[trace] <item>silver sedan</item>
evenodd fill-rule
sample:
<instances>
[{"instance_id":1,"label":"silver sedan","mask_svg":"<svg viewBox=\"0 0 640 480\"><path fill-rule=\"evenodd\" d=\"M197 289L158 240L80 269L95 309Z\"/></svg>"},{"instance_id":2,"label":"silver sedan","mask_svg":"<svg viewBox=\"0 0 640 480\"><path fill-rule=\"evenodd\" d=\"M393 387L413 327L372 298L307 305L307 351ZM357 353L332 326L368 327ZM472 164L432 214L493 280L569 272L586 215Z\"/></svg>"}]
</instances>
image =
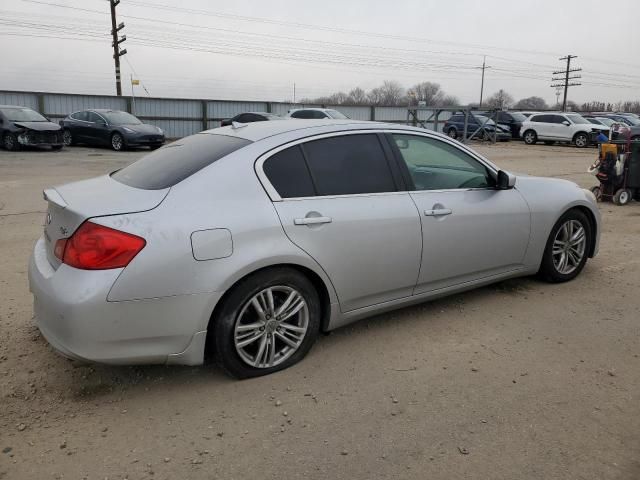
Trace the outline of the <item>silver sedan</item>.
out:
<instances>
[{"instance_id":1,"label":"silver sedan","mask_svg":"<svg viewBox=\"0 0 640 480\"><path fill-rule=\"evenodd\" d=\"M537 274L552 283L573 280L598 250L600 217L593 194L565 180L510 175L462 144L437 133L404 126L346 120L287 120L223 127L188 137L166 146L109 175L46 189L44 195L48 203L44 234L36 243L30 262L29 275L37 325L54 349L73 359L114 364L157 363L196 365L214 359L228 374L241 378L270 373L290 366L304 357L318 335L371 315L513 277Z\"/></svg>"}]
</instances>

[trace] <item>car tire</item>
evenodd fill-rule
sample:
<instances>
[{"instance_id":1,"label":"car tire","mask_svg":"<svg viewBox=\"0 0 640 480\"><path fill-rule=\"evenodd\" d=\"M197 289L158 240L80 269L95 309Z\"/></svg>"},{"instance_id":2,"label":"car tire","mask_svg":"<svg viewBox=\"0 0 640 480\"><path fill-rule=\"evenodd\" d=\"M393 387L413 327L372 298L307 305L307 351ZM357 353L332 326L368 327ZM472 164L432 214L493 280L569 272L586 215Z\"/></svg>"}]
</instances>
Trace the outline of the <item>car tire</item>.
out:
<instances>
[{"instance_id":1,"label":"car tire","mask_svg":"<svg viewBox=\"0 0 640 480\"><path fill-rule=\"evenodd\" d=\"M629 203L632 198L632 192L628 189L620 189L615 192L613 198L613 202L617 205L623 206Z\"/></svg>"},{"instance_id":2,"label":"car tire","mask_svg":"<svg viewBox=\"0 0 640 480\"><path fill-rule=\"evenodd\" d=\"M602 200L602 188L599 186L595 186L590 189L591 193L592 192L596 199L596 201L601 202Z\"/></svg>"},{"instance_id":3,"label":"car tire","mask_svg":"<svg viewBox=\"0 0 640 480\"><path fill-rule=\"evenodd\" d=\"M301 360L311 348L319 332L321 317L321 305L318 293L310 280L296 269L279 267L261 271L250 276L238 283L228 294L210 322L207 337L207 351L209 358L212 352L215 361L230 376L241 379L266 375L289 367ZM301 300L303 306L290 317L294 319L286 322L278 317L280 308L296 310L291 305L298 306ZM295 293L295 299L287 308L286 301ZM256 303L264 309L262 319L257 309ZM268 291L271 291L272 307L267 307L270 303ZM247 340L251 340L248 344L244 344Z\"/></svg>"},{"instance_id":4,"label":"car tire","mask_svg":"<svg viewBox=\"0 0 640 480\"><path fill-rule=\"evenodd\" d=\"M540 278L548 282L555 283L570 281L579 275L585 266L590 251L592 238L591 231L591 224L586 215L578 209L572 209L562 215L551 230L543 256L538 274ZM579 237L579 228L583 229L583 234Z\"/></svg>"},{"instance_id":5,"label":"car tire","mask_svg":"<svg viewBox=\"0 0 640 480\"><path fill-rule=\"evenodd\" d=\"M535 131L531 130L527 130L523 135L523 139L525 144L530 145L534 145L537 141L537 135Z\"/></svg>"},{"instance_id":6,"label":"car tire","mask_svg":"<svg viewBox=\"0 0 640 480\"><path fill-rule=\"evenodd\" d=\"M452 127L448 129L447 133L448 137L452 138L453 139L457 139L458 135L457 134L457 129L454 127Z\"/></svg>"},{"instance_id":7,"label":"car tire","mask_svg":"<svg viewBox=\"0 0 640 480\"><path fill-rule=\"evenodd\" d=\"M71 146L75 144L75 140L74 140L72 132L68 129L63 130L63 141L66 146Z\"/></svg>"},{"instance_id":8,"label":"car tire","mask_svg":"<svg viewBox=\"0 0 640 480\"><path fill-rule=\"evenodd\" d=\"M574 145L578 148L585 148L589 146L589 139L586 133L579 133L577 134L576 134L573 141Z\"/></svg>"},{"instance_id":9,"label":"car tire","mask_svg":"<svg viewBox=\"0 0 640 480\"><path fill-rule=\"evenodd\" d=\"M116 132L112 134L111 139L111 146L114 151L120 151L124 150L125 146L125 142L123 137L120 133Z\"/></svg>"},{"instance_id":10,"label":"car tire","mask_svg":"<svg viewBox=\"0 0 640 480\"><path fill-rule=\"evenodd\" d=\"M5 149L9 151L16 151L20 149L20 145L15 134L9 132L5 133L2 139L2 144Z\"/></svg>"}]
</instances>

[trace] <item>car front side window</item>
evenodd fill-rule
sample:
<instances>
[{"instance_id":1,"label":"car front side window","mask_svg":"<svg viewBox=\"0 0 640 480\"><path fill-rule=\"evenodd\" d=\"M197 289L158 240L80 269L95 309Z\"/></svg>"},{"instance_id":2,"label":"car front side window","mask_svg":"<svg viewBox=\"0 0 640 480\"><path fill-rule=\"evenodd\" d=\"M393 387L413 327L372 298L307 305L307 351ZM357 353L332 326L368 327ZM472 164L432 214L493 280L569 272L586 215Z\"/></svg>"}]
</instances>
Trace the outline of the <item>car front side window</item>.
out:
<instances>
[{"instance_id":1,"label":"car front side window","mask_svg":"<svg viewBox=\"0 0 640 480\"><path fill-rule=\"evenodd\" d=\"M416 190L445 190L467 188L492 188L495 184L488 168L472 157L451 144L434 139L415 135L399 134L391 134L393 142L397 148L407 168Z\"/></svg>"}]
</instances>

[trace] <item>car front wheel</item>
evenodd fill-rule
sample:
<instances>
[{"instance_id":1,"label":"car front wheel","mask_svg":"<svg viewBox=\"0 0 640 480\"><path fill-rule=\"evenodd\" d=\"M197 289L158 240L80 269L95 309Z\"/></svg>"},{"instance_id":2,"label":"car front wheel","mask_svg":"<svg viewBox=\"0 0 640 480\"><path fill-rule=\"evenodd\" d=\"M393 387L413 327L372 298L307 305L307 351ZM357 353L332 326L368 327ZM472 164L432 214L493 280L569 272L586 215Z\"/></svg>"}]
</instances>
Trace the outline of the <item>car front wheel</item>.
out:
<instances>
[{"instance_id":1,"label":"car front wheel","mask_svg":"<svg viewBox=\"0 0 640 480\"><path fill-rule=\"evenodd\" d=\"M579 148L584 148L588 146L589 142L588 136L584 133L580 133L575 136L574 141L575 146Z\"/></svg>"},{"instance_id":2,"label":"car front wheel","mask_svg":"<svg viewBox=\"0 0 640 480\"><path fill-rule=\"evenodd\" d=\"M120 151L124 149L125 144L124 143L124 139L120 133L117 132L112 135L111 140L111 145L114 151Z\"/></svg>"},{"instance_id":3,"label":"car front wheel","mask_svg":"<svg viewBox=\"0 0 640 480\"><path fill-rule=\"evenodd\" d=\"M455 139L457 139L457 132L456 128L451 127L447 132L447 134L450 138Z\"/></svg>"},{"instance_id":4,"label":"car front wheel","mask_svg":"<svg viewBox=\"0 0 640 480\"><path fill-rule=\"evenodd\" d=\"M555 283L568 281L580 274L587 260L591 245L591 225L585 214L578 210L569 210L555 223L548 240L540 267L539 274L544 280Z\"/></svg>"},{"instance_id":5,"label":"car front wheel","mask_svg":"<svg viewBox=\"0 0 640 480\"><path fill-rule=\"evenodd\" d=\"M529 130L524 133L523 138L524 142L528 145L534 145L537 141L537 137L536 133L532 130Z\"/></svg>"},{"instance_id":6,"label":"car front wheel","mask_svg":"<svg viewBox=\"0 0 640 480\"><path fill-rule=\"evenodd\" d=\"M67 129L66 128L63 132L63 141L66 146L71 146L74 144L74 140L73 135L71 131Z\"/></svg>"},{"instance_id":7,"label":"car front wheel","mask_svg":"<svg viewBox=\"0 0 640 480\"><path fill-rule=\"evenodd\" d=\"M15 151L19 150L20 146L17 140L17 137L12 133L6 133L3 137L3 145L5 149L11 151Z\"/></svg>"},{"instance_id":8,"label":"car front wheel","mask_svg":"<svg viewBox=\"0 0 640 480\"><path fill-rule=\"evenodd\" d=\"M274 268L259 272L243 280L230 291L209 327L207 348L209 354L212 348L216 362L230 375L237 378L247 378L269 374L286 368L298 362L307 354L314 342L319 331L321 311L319 295L308 278L296 270L288 268Z\"/></svg>"}]
</instances>

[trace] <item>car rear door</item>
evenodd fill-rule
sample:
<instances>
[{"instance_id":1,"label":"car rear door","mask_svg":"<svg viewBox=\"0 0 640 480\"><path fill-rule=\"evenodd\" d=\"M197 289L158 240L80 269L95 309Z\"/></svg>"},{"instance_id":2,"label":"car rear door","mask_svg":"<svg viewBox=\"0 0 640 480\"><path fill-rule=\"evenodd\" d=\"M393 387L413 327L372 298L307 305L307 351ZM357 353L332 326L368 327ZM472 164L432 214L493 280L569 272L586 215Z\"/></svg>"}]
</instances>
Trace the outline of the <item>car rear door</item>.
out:
<instances>
[{"instance_id":1,"label":"car rear door","mask_svg":"<svg viewBox=\"0 0 640 480\"><path fill-rule=\"evenodd\" d=\"M434 138L427 135L393 133L388 136L401 165L414 189L411 195L419 210L422 223L423 249L420 272L415 294L423 293L521 269L528 244L530 231L530 211L524 199L516 189L497 190L489 167L451 142Z\"/></svg>"},{"instance_id":2,"label":"car rear door","mask_svg":"<svg viewBox=\"0 0 640 480\"><path fill-rule=\"evenodd\" d=\"M538 137L542 139L550 139L554 138L553 125L551 122L551 116L544 114L542 115L535 115L531 117L529 121L533 123L533 127L536 132Z\"/></svg>"},{"instance_id":3,"label":"car rear door","mask_svg":"<svg viewBox=\"0 0 640 480\"><path fill-rule=\"evenodd\" d=\"M566 117L562 115L554 114L555 115L550 115L553 127L553 133L555 139L560 140L571 141L573 136L573 132L574 128L572 124ZM566 125L562 122L569 123ZM587 127L587 131L591 130Z\"/></svg>"},{"instance_id":4,"label":"car rear door","mask_svg":"<svg viewBox=\"0 0 640 480\"><path fill-rule=\"evenodd\" d=\"M390 162L391 152L383 137L375 133L340 133L321 136L280 150L257 163L275 190L274 204L288 238L314 259L328 275L337 293L341 310L345 312L412 295L418 276L422 244L420 219L416 207L409 194L400 187L401 179L396 165Z\"/></svg>"}]
</instances>

